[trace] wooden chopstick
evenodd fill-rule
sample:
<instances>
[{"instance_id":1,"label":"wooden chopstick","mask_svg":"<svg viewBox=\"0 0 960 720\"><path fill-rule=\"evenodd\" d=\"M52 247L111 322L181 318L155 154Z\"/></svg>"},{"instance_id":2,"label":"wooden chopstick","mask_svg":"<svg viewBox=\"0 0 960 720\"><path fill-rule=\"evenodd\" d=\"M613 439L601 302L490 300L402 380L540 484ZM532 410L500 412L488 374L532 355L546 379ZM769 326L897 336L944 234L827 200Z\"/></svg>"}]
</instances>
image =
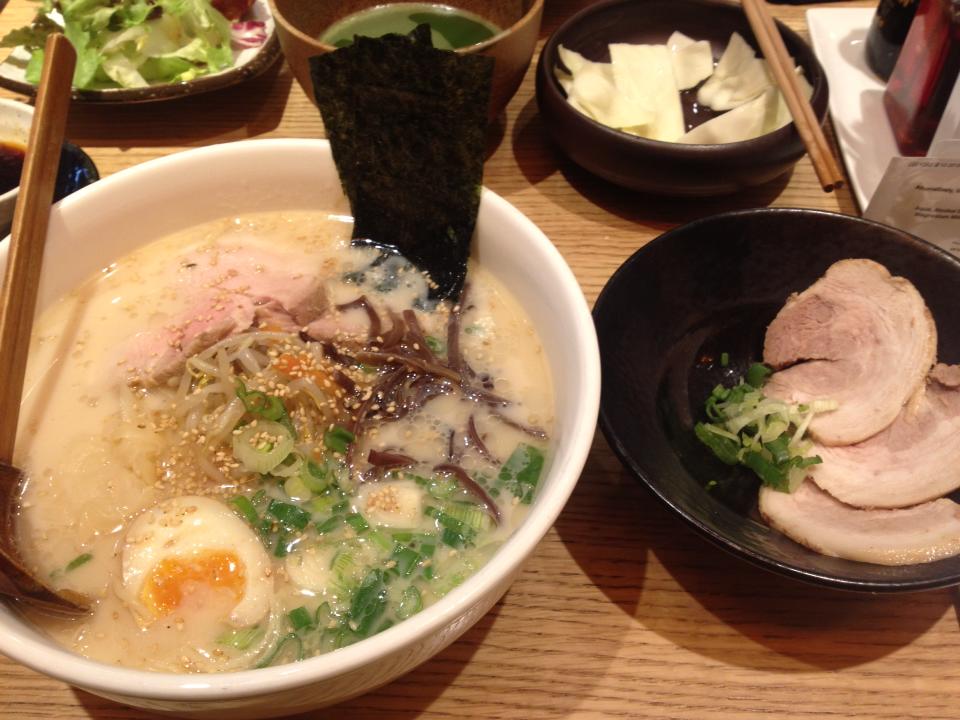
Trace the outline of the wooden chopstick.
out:
<instances>
[{"instance_id":1,"label":"wooden chopstick","mask_svg":"<svg viewBox=\"0 0 960 720\"><path fill-rule=\"evenodd\" d=\"M764 0L742 0L742 5L757 41L793 117L794 123L803 141L822 187L826 193L843 186L844 181L843 174L810 104L799 86L793 62Z\"/></svg>"},{"instance_id":2,"label":"wooden chopstick","mask_svg":"<svg viewBox=\"0 0 960 720\"><path fill-rule=\"evenodd\" d=\"M0 460L11 465L29 342L32 327L51 205L54 193L69 105L76 53L63 34L55 33L48 37L45 48L45 58L19 186L11 233L11 241L0 299Z\"/></svg>"}]
</instances>

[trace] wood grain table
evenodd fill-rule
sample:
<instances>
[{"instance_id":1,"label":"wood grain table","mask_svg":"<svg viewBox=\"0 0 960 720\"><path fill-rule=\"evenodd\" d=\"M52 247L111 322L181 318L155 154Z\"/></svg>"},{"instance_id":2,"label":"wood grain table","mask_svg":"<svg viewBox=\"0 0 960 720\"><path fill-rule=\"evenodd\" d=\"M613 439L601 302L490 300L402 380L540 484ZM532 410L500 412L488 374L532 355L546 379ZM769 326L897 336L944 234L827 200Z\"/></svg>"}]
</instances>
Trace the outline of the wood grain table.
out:
<instances>
[{"instance_id":1,"label":"wood grain table","mask_svg":"<svg viewBox=\"0 0 960 720\"><path fill-rule=\"evenodd\" d=\"M579 485L562 515L503 600L459 641L408 675L379 690L339 706L309 714L310 718L684 718L773 717L952 718L960 716L960 635L952 590L901 596L868 596L814 588L761 571L706 543L670 514L623 469L598 435ZM539 225L567 258L591 303L616 267L638 248L670 227L724 210L761 206L802 206L856 214L856 204L847 190L830 196L821 193L809 162L803 159L790 176L738 196L698 201L647 197L613 187L572 165L545 139L534 101L532 68L502 122L502 137L486 166L485 182ZM110 107L73 104L68 136L88 151L104 175L185 148L252 137L316 137L323 134L319 116L281 63L265 75L243 85L203 96L143 106ZM0 718L150 718L147 714L80 692L0 658ZM543 39L584 1L547 0ZM0 17L0 33L28 21L33 6L25 0L13 0ZM803 5L777 5L775 14L805 34ZM869 7L870 1L836 4Z\"/></svg>"}]
</instances>

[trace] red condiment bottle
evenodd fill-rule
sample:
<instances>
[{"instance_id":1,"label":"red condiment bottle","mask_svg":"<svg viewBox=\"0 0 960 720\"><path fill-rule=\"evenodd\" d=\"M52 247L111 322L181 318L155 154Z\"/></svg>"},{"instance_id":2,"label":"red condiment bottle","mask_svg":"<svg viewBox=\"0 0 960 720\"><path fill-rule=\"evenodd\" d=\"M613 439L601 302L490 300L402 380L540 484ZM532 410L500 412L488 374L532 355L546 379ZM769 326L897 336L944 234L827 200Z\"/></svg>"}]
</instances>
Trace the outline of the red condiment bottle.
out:
<instances>
[{"instance_id":1,"label":"red condiment bottle","mask_svg":"<svg viewBox=\"0 0 960 720\"><path fill-rule=\"evenodd\" d=\"M901 155L925 156L960 70L960 0L921 0L899 58L888 83L883 100Z\"/></svg>"}]
</instances>

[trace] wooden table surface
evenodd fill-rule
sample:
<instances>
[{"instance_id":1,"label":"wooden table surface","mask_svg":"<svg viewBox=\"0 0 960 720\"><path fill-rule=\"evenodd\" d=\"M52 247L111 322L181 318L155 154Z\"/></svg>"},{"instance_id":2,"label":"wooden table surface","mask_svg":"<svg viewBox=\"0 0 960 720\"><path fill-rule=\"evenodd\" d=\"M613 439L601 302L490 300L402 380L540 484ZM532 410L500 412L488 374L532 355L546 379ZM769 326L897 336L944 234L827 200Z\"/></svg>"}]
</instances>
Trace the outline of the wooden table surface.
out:
<instances>
[{"instance_id":1,"label":"wooden table surface","mask_svg":"<svg viewBox=\"0 0 960 720\"><path fill-rule=\"evenodd\" d=\"M960 716L960 634L951 590L903 596L868 596L814 588L761 571L706 543L669 513L621 467L598 435L574 496L505 598L458 642L408 675L379 690L332 709L309 714L313 718L507 718L618 717L692 718L768 715L778 717L950 718ZM646 197L605 184L569 162L545 139L533 98L533 68L508 109L499 146L486 165L485 183L528 215L555 243L574 270L590 303L617 266L638 248L670 227L728 209L762 206L802 206L857 214L850 192L823 195L805 158L790 176L733 197L694 201ZM93 157L103 176L184 148L254 137L317 137L323 132L319 118L286 67L279 63L265 75L240 86L199 97L142 106L104 107L73 105L67 134ZM0 718L145 718L150 716L68 687L0 658ZM547 0L542 38L548 34L585 0ZM25 0L13 0L0 17L0 33L28 21L33 6ZM804 6L778 4L773 10L791 26L805 34ZM870 6L872 2L844 2L835 5Z\"/></svg>"}]
</instances>

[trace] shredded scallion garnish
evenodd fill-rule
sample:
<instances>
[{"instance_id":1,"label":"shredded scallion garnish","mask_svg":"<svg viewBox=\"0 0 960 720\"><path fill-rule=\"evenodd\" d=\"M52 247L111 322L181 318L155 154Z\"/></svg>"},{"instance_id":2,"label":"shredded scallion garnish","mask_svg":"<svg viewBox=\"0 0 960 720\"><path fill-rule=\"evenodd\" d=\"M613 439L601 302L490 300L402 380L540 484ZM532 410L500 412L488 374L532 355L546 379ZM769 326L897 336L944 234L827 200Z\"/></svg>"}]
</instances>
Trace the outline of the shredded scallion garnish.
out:
<instances>
[{"instance_id":1,"label":"shredded scallion garnish","mask_svg":"<svg viewBox=\"0 0 960 720\"><path fill-rule=\"evenodd\" d=\"M804 404L791 404L765 397L761 389L773 371L764 364L754 363L734 387L716 386L704 405L709 422L696 423L694 430L696 435L720 460L729 465L741 464L751 469L765 485L780 491L791 492L805 479L807 467L823 462L819 456L807 456L813 444L803 438L815 414L836 410L837 402L822 400Z\"/></svg>"}]
</instances>

